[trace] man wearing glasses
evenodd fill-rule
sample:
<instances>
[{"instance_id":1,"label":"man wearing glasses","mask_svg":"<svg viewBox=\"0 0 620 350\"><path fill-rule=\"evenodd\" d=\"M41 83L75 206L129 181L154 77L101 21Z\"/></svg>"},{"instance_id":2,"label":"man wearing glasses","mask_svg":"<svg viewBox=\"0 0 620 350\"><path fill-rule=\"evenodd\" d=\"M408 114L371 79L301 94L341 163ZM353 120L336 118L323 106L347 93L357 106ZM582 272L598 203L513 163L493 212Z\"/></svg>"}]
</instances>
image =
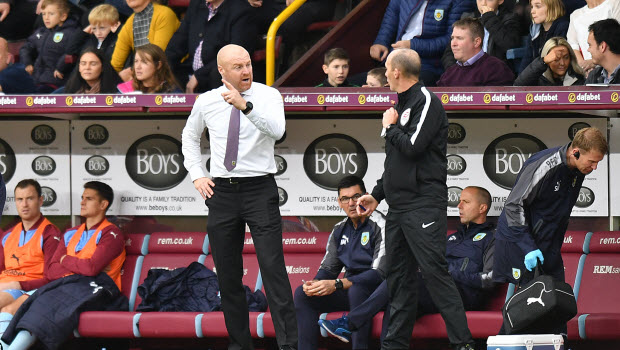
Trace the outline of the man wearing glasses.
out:
<instances>
[{"instance_id":1,"label":"man wearing glasses","mask_svg":"<svg viewBox=\"0 0 620 350\"><path fill-rule=\"evenodd\" d=\"M297 315L299 339L298 350L317 350L319 330L318 321L320 313L339 311L348 311L363 303L381 283L385 277L385 253L384 234L385 220L382 214L375 211L371 216L362 216L357 213L357 199L367 193L362 179L355 176L349 176L342 179L338 186L339 206L346 212L347 218L336 224L329 238L326 254L314 279L306 282L297 288L294 299ZM371 324L366 324L352 335L353 349L367 349ZM344 278L337 278L344 267L345 271Z\"/></svg>"}]
</instances>

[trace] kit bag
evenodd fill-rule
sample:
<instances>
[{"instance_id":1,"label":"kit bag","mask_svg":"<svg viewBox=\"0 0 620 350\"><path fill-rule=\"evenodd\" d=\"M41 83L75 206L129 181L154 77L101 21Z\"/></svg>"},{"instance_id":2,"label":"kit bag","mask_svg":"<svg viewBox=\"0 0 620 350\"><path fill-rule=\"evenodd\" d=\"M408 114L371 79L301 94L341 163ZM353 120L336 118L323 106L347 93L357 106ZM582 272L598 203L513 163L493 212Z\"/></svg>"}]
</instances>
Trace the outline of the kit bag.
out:
<instances>
[{"instance_id":1,"label":"kit bag","mask_svg":"<svg viewBox=\"0 0 620 350\"><path fill-rule=\"evenodd\" d=\"M518 290L505 304L502 309L504 328L507 334L517 334L527 332L539 333L559 327L574 317L577 313L577 306L573 290L569 284L555 279L551 276L545 275L539 263L536 268L534 279Z\"/></svg>"}]
</instances>

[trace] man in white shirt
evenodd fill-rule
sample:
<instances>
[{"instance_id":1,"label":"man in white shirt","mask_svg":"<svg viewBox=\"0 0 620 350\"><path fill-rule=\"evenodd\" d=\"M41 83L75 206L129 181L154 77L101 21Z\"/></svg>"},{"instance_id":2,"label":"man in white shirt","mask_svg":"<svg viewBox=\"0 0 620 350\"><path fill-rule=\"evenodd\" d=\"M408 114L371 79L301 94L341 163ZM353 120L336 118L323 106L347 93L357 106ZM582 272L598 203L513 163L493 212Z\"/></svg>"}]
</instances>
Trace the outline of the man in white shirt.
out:
<instances>
[{"instance_id":1,"label":"man in white shirt","mask_svg":"<svg viewBox=\"0 0 620 350\"><path fill-rule=\"evenodd\" d=\"M576 10L570 15L570 22L567 34L567 39L575 53L578 63L584 70L588 74L596 65L592 60L592 56L588 49L588 43L589 27L592 23L609 18L613 18L620 21L620 0L586 0L586 6Z\"/></svg>"},{"instance_id":2,"label":"man in white shirt","mask_svg":"<svg viewBox=\"0 0 620 350\"><path fill-rule=\"evenodd\" d=\"M196 188L204 198L209 211L207 230L218 276L225 319L230 339L229 349L253 349L249 326L248 308L242 282L243 271L242 254L245 226L249 226L252 235L280 349L297 349L297 326L292 294L283 258L281 221L277 186L273 176L276 171L274 152L274 143L284 135L285 121L282 97L277 90L259 83L252 82L252 64L248 52L239 45L227 45L218 52L217 63L224 85L199 96L188 119L182 135L184 163ZM202 163L200 149L200 139L204 128L208 128L211 152L210 178L206 176Z\"/></svg>"}]
</instances>

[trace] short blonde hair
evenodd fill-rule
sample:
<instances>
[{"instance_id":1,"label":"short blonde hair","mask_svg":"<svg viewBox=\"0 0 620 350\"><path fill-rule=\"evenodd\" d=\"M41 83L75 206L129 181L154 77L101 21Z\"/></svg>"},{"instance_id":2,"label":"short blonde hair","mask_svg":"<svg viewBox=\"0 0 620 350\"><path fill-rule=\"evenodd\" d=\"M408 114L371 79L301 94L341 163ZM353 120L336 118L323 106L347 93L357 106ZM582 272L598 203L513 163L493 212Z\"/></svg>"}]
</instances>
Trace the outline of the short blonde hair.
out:
<instances>
[{"instance_id":1,"label":"short blonde hair","mask_svg":"<svg viewBox=\"0 0 620 350\"><path fill-rule=\"evenodd\" d=\"M102 4L93 8L90 12L88 18L90 24L92 25L102 23L106 23L114 25L119 21L119 15L118 11L114 6L107 4Z\"/></svg>"},{"instance_id":2,"label":"short blonde hair","mask_svg":"<svg viewBox=\"0 0 620 350\"><path fill-rule=\"evenodd\" d=\"M545 22L547 23L552 22L561 17L565 15L565 8L563 2L560 0L540 0L546 6L547 10L547 14ZM530 6L532 1L530 0Z\"/></svg>"},{"instance_id":3,"label":"short blonde hair","mask_svg":"<svg viewBox=\"0 0 620 350\"><path fill-rule=\"evenodd\" d=\"M562 37L553 37L548 40L544 45L541 51L541 57L544 59L550 51L554 48L558 46L562 46L566 47L568 51L571 58L571 62L570 63L572 68L574 72L579 74L583 76L584 72L583 70L579 65L573 49L566 39Z\"/></svg>"},{"instance_id":4,"label":"short blonde hair","mask_svg":"<svg viewBox=\"0 0 620 350\"><path fill-rule=\"evenodd\" d=\"M604 155L608 153L609 147L605 137L602 132L598 129L594 127L588 127L580 130L576 133L571 143L571 148L579 148L587 152L594 150L598 151Z\"/></svg>"}]
</instances>

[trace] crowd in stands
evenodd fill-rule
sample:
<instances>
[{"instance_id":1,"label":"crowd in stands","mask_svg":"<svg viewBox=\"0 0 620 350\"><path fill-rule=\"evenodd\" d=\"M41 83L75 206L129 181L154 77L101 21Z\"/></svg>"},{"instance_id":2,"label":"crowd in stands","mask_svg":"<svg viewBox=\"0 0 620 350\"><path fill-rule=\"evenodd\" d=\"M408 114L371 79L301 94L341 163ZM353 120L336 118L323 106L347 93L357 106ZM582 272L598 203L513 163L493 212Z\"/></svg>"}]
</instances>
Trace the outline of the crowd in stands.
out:
<instances>
[{"instance_id":1,"label":"crowd in stands","mask_svg":"<svg viewBox=\"0 0 620 350\"><path fill-rule=\"evenodd\" d=\"M276 16L294 1L290 0L191 0L181 20L173 10L155 0L75 0L48 0L30 1L0 0L0 90L8 94L41 93L201 93L222 85L216 57L219 50L227 44L239 44L251 53L260 46L260 39ZM531 86L544 85L566 86L592 83L615 84L620 50L620 0L530 0L526 6L513 0L427 0L418 2L390 0L374 42L369 44L369 56L376 61L376 68L383 68L388 52L400 48L412 48L422 59L421 79L426 86ZM350 67L355 64L343 48L334 48L326 51L323 68L325 79L316 81L317 87L387 86L380 70L374 69L363 75L348 76ZM308 0L282 25L278 33L283 37L282 61L286 63L309 23L333 19L336 1L327 0ZM9 53L7 41L24 41L17 60ZM521 46L522 57L508 59L507 52Z\"/></svg>"}]
</instances>

